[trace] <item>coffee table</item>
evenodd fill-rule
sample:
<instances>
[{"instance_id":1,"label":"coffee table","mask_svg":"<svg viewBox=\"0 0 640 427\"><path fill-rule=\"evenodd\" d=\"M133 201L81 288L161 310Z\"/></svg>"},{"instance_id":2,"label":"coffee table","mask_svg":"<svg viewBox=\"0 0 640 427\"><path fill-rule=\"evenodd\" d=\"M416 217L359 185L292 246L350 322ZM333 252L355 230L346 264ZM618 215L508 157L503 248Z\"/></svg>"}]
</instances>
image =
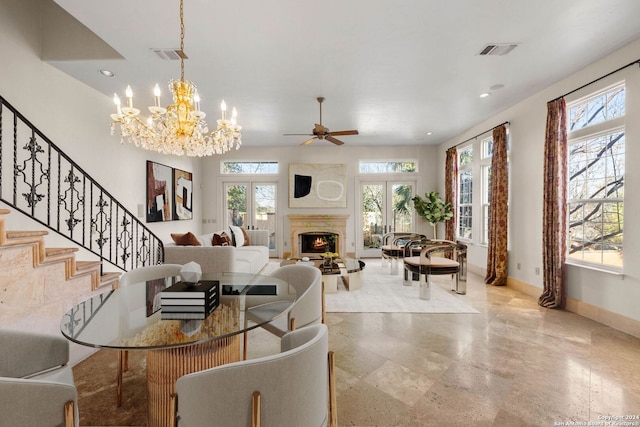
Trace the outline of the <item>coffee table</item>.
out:
<instances>
[{"instance_id":1,"label":"coffee table","mask_svg":"<svg viewBox=\"0 0 640 427\"><path fill-rule=\"evenodd\" d=\"M157 281L142 282L102 293L80 303L64 315L61 324L62 334L71 341L90 347L131 351L136 350L145 350L147 354L148 426L168 426L170 421L170 396L175 390L175 382L181 375L240 360L240 334L272 321L290 310L290 305L263 322L246 326L243 318L245 307L259 303L284 300L293 302L296 296L294 288L284 281L270 276L236 273L219 274L203 274L202 280L220 280L221 289L227 290L221 295L219 307L203 321L161 320L161 311L149 312L149 304L153 305L153 297L150 293L150 287L157 286ZM191 335L189 330L195 322L201 322L199 331ZM168 277L163 286L169 286L176 279Z\"/></svg>"},{"instance_id":2,"label":"coffee table","mask_svg":"<svg viewBox=\"0 0 640 427\"><path fill-rule=\"evenodd\" d=\"M363 264L358 260L353 258L340 256L332 259L331 266L325 263L323 258L312 258L308 261L304 261L299 258L290 258L282 261L280 265L283 266L297 263L311 265L321 270L322 273L324 293L337 293L338 283L338 277L342 280L347 290L352 291L362 288L361 275Z\"/></svg>"}]
</instances>

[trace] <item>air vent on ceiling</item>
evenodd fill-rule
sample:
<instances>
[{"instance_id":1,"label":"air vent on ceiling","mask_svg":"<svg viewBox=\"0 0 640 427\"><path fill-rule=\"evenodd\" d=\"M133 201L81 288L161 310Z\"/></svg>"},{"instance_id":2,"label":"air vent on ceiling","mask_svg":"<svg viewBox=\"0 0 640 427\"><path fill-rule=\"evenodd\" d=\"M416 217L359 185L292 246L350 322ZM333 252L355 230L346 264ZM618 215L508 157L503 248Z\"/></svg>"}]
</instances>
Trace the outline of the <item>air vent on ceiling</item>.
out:
<instances>
[{"instance_id":1,"label":"air vent on ceiling","mask_svg":"<svg viewBox=\"0 0 640 427\"><path fill-rule=\"evenodd\" d=\"M161 59L166 60L179 60L180 58L184 59L188 59L187 55L183 51L179 49L170 49L152 48L151 50L158 55Z\"/></svg>"},{"instance_id":2,"label":"air vent on ceiling","mask_svg":"<svg viewBox=\"0 0 640 427\"><path fill-rule=\"evenodd\" d=\"M505 43L501 43L495 44L487 44L479 51L477 55L484 56L492 55L493 56L500 56L505 55L512 51L519 44Z\"/></svg>"}]
</instances>

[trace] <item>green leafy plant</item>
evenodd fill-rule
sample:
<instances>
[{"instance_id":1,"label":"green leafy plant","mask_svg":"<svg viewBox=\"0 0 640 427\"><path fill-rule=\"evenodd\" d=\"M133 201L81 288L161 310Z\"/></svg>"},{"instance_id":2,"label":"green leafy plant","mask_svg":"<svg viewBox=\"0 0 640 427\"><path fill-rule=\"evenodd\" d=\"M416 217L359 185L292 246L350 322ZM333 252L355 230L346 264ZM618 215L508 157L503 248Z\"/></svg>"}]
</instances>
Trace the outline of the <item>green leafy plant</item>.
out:
<instances>
[{"instance_id":1,"label":"green leafy plant","mask_svg":"<svg viewBox=\"0 0 640 427\"><path fill-rule=\"evenodd\" d=\"M445 202L440 196L438 192L434 191L425 193L424 198L418 195L412 198L416 212L419 216L423 218L433 227L434 233L434 238L437 238L437 224L447 221L453 217L453 211L450 203Z\"/></svg>"}]
</instances>

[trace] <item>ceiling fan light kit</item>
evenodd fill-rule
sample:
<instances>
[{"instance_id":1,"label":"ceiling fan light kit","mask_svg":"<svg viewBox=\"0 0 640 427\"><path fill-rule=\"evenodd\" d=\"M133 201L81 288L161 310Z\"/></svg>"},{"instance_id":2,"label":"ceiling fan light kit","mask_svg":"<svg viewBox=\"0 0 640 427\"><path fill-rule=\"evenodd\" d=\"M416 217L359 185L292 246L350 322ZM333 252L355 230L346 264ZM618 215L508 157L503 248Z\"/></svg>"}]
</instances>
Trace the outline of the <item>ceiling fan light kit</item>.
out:
<instances>
[{"instance_id":1,"label":"ceiling fan light kit","mask_svg":"<svg viewBox=\"0 0 640 427\"><path fill-rule=\"evenodd\" d=\"M298 136L303 135L312 137L301 143L302 146L307 145L314 141L316 139L329 141L336 145L342 145L345 143L334 136L340 136L357 135L359 134L358 130L353 130L331 131L322 125L322 104L325 98L323 97L318 97L317 100L319 104L320 116L319 123L316 123L311 134L283 134L286 136Z\"/></svg>"}]
</instances>

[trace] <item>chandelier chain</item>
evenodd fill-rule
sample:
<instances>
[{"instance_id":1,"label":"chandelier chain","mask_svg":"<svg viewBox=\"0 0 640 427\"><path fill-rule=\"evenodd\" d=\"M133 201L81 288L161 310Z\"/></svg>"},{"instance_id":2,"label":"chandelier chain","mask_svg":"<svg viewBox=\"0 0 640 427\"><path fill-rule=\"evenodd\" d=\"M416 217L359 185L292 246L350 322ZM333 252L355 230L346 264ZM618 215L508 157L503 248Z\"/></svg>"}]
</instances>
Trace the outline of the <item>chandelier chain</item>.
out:
<instances>
[{"instance_id":1,"label":"chandelier chain","mask_svg":"<svg viewBox=\"0 0 640 427\"><path fill-rule=\"evenodd\" d=\"M184 39L185 35L183 11L183 0L180 0L180 13L179 11L180 17L180 55L181 77L181 81L184 81Z\"/></svg>"}]
</instances>

